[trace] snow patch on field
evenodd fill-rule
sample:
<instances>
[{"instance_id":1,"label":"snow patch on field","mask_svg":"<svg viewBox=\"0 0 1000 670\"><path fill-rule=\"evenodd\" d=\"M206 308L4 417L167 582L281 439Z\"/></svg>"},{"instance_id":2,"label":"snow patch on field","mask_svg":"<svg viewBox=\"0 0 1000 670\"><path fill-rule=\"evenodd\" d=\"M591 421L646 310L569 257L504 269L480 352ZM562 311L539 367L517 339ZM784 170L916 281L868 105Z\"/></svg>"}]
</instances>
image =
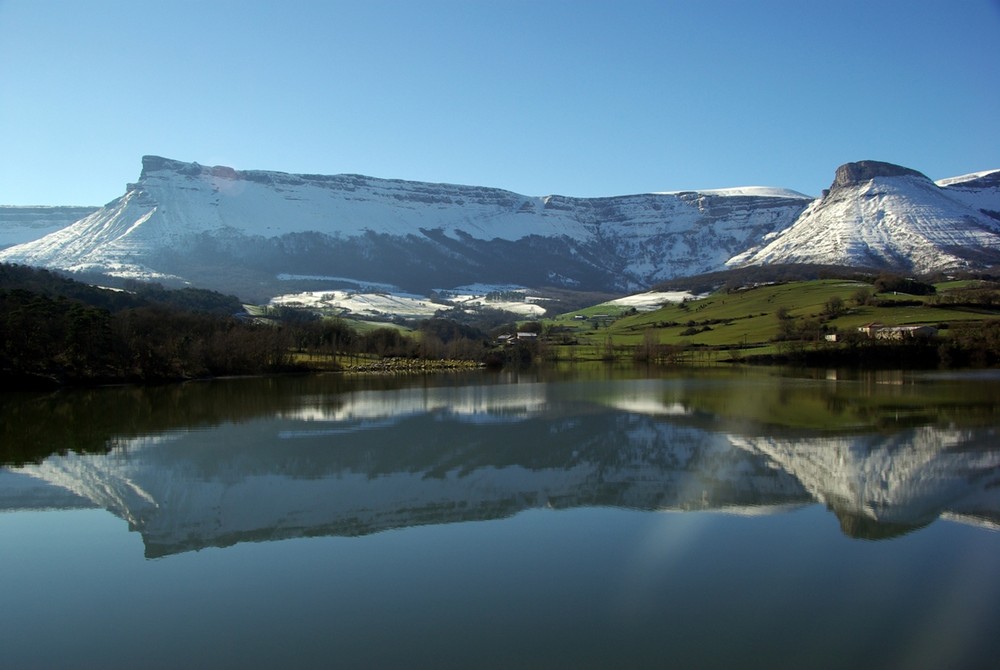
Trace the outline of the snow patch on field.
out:
<instances>
[{"instance_id":1,"label":"snow patch on field","mask_svg":"<svg viewBox=\"0 0 1000 670\"><path fill-rule=\"evenodd\" d=\"M484 287L490 290L467 292L468 287L439 291L439 298L434 299L413 294L386 291L366 292L343 290L311 291L278 296L269 301L271 306L335 312L341 315L352 315L370 318L383 318L424 319L434 317L438 312L458 308L469 310L493 309L509 312L520 316L532 318L543 316L547 310L538 303L544 298L529 296L516 290L520 287Z\"/></svg>"},{"instance_id":2,"label":"snow patch on field","mask_svg":"<svg viewBox=\"0 0 1000 670\"><path fill-rule=\"evenodd\" d=\"M676 291L668 292L652 291L623 297L602 304L630 307L634 307L638 311L654 311L668 304L679 303L687 300L691 300L704 296L698 296L688 291Z\"/></svg>"},{"instance_id":3,"label":"snow patch on field","mask_svg":"<svg viewBox=\"0 0 1000 670\"><path fill-rule=\"evenodd\" d=\"M498 285L476 284L443 291L439 293L457 307L477 309L492 309L505 311L528 317L539 317L545 314L546 309L538 303L546 299L539 297L528 296L524 287L509 285Z\"/></svg>"},{"instance_id":4,"label":"snow patch on field","mask_svg":"<svg viewBox=\"0 0 1000 670\"><path fill-rule=\"evenodd\" d=\"M320 310L334 310L344 314L348 313L361 316L376 317L429 318L439 311L448 307L425 298L385 293L357 293L339 290L315 291L277 296L270 301L270 305L296 308Z\"/></svg>"}]
</instances>

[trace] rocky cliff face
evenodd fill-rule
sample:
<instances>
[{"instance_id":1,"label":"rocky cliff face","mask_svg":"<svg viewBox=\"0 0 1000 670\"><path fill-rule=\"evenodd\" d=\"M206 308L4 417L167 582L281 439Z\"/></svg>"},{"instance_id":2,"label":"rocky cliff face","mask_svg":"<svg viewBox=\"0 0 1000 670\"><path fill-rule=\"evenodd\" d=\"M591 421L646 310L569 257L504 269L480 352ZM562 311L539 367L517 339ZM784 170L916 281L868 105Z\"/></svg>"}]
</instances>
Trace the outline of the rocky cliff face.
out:
<instances>
[{"instance_id":1,"label":"rocky cliff face","mask_svg":"<svg viewBox=\"0 0 1000 670\"><path fill-rule=\"evenodd\" d=\"M834 181L831 190L841 188L855 186L876 178L889 177L912 177L927 180L926 176L914 170L889 163L868 160L845 164L837 168Z\"/></svg>"}]
</instances>

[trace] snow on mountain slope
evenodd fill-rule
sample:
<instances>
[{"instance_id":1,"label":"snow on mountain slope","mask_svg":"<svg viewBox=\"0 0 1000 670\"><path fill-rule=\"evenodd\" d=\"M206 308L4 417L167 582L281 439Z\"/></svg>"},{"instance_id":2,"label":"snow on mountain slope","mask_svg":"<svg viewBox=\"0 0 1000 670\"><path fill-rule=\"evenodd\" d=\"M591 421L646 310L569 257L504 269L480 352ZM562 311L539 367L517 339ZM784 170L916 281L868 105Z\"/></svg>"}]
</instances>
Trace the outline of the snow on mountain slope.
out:
<instances>
[{"instance_id":1,"label":"snow on mountain slope","mask_svg":"<svg viewBox=\"0 0 1000 670\"><path fill-rule=\"evenodd\" d=\"M831 189L818 201L786 189L759 186L643 194L601 198L532 197L492 188L379 179L356 175L304 175L210 167L146 155L140 178L120 197L94 213L45 237L0 251L0 261L189 284L235 293L247 300L265 301L282 294L337 290L380 283L424 296L439 288L480 283L622 292L639 290L668 279L746 265L777 263L813 263L887 268L918 273L1000 263L1000 171L986 171L934 182L908 168L868 160L841 166Z\"/></svg>"},{"instance_id":2,"label":"snow on mountain slope","mask_svg":"<svg viewBox=\"0 0 1000 670\"><path fill-rule=\"evenodd\" d=\"M385 282L416 291L475 282L552 285L605 290L640 288L671 277L717 269L728 257L791 223L810 201L806 196L765 189L761 192L648 194L604 198L528 197L499 189L378 179L355 175L302 175L212 167L146 156L139 182L129 185L126 194L90 216L45 238L0 252L0 260L80 271L99 271L121 276L176 278L214 288L236 289L254 285L269 297L288 290L272 286L279 274L338 276L353 280Z\"/></svg>"},{"instance_id":3,"label":"snow on mountain slope","mask_svg":"<svg viewBox=\"0 0 1000 670\"><path fill-rule=\"evenodd\" d=\"M958 186L964 186L990 176L994 178L1000 178L1000 170L985 170L938 180L934 183L941 187Z\"/></svg>"},{"instance_id":4,"label":"snow on mountain slope","mask_svg":"<svg viewBox=\"0 0 1000 670\"><path fill-rule=\"evenodd\" d=\"M947 194L995 220L1000 221L1000 170L990 170L937 181L937 185L943 188Z\"/></svg>"},{"instance_id":5,"label":"snow on mountain slope","mask_svg":"<svg viewBox=\"0 0 1000 670\"><path fill-rule=\"evenodd\" d=\"M760 186L747 186L743 187L736 187L716 189L700 189L696 191L667 191L658 193L665 195L675 195L683 193L698 193L704 195L737 196L775 197L794 198L808 198L810 197L795 190L783 188Z\"/></svg>"},{"instance_id":6,"label":"snow on mountain slope","mask_svg":"<svg viewBox=\"0 0 1000 670\"><path fill-rule=\"evenodd\" d=\"M994 172L943 181L943 188L916 171L886 163L864 161L840 166L830 190L806 209L793 225L768 239L763 244L731 258L727 265L737 266L783 263L808 263L889 268L920 273L955 269L1000 261L1000 216L987 213L1000 209L1000 173Z\"/></svg>"},{"instance_id":7,"label":"snow on mountain slope","mask_svg":"<svg viewBox=\"0 0 1000 670\"><path fill-rule=\"evenodd\" d=\"M32 241L59 230L96 211L98 207L64 206L0 206L0 249Z\"/></svg>"}]
</instances>

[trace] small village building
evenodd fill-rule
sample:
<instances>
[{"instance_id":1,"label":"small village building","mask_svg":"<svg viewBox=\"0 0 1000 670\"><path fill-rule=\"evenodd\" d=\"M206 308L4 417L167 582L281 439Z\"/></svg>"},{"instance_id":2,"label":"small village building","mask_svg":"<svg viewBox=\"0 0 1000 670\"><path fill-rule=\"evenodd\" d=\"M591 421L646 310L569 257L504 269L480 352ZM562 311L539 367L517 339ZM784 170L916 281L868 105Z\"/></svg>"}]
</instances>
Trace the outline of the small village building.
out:
<instances>
[{"instance_id":1,"label":"small village building","mask_svg":"<svg viewBox=\"0 0 1000 670\"><path fill-rule=\"evenodd\" d=\"M858 328L858 332L859 332L869 337L875 337L875 333L880 329L885 326L880 323L874 322L872 323L866 324Z\"/></svg>"},{"instance_id":2,"label":"small village building","mask_svg":"<svg viewBox=\"0 0 1000 670\"><path fill-rule=\"evenodd\" d=\"M512 345L518 341L538 341L538 333L524 331L520 331L515 334L504 334L497 336L497 343L501 345Z\"/></svg>"}]
</instances>

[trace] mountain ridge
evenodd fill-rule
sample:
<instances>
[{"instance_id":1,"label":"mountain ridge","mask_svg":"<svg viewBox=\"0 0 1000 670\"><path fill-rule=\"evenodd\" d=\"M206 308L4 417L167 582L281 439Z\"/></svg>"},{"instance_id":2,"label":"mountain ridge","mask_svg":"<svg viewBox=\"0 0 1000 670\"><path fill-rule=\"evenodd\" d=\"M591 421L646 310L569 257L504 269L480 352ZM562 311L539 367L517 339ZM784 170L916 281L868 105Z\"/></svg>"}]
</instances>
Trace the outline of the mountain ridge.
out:
<instances>
[{"instance_id":1,"label":"mountain ridge","mask_svg":"<svg viewBox=\"0 0 1000 670\"><path fill-rule=\"evenodd\" d=\"M91 214L100 208L96 206L24 206L0 205L0 249L29 242L59 230Z\"/></svg>"},{"instance_id":2,"label":"mountain ridge","mask_svg":"<svg viewBox=\"0 0 1000 670\"><path fill-rule=\"evenodd\" d=\"M389 284L418 294L477 282L623 292L642 289L666 280L752 264L802 262L890 267L919 271L996 263L1000 252L1000 170L972 173L936 184L915 170L873 160L841 165L830 190L818 199L776 187L744 187L583 198L555 195L527 196L495 188L386 179L349 174L313 175L201 165L157 156L144 156L139 181L127 185L125 194L71 225L32 241L0 251L0 261L205 287L263 300L291 291L339 288L345 282ZM313 278L309 286L287 284L288 276Z\"/></svg>"}]
</instances>

